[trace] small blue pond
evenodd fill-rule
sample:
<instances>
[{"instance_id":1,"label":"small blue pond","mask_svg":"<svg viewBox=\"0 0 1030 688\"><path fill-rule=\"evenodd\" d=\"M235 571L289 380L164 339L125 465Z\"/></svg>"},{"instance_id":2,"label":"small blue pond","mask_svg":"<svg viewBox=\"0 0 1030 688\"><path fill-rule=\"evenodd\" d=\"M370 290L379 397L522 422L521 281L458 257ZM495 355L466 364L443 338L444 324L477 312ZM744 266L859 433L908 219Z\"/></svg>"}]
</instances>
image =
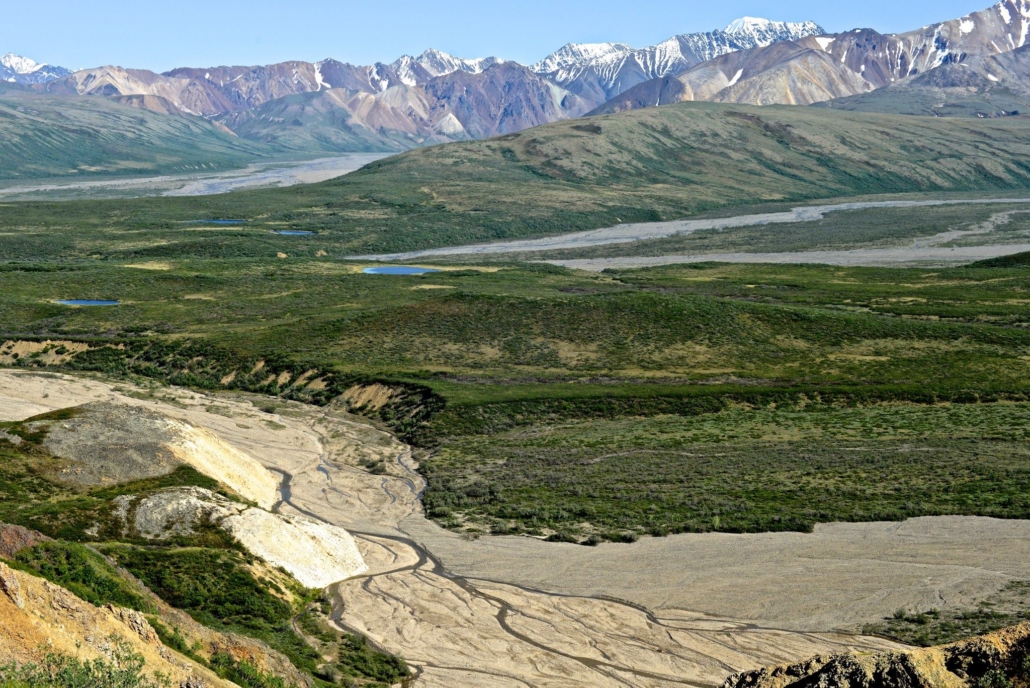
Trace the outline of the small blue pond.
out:
<instances>
[{"instance_id":1,"label":"small blue pond","mask_svg":"<svg viewBox=\"0 0 1030 688\"><path fill-rule=\"evenodd\" d=\"M116 306L120 305L120 302L115 300L91 300L88 299L84 300L59 300L55 302L62 305L75 306Z\"/></svg>"},{"instance_id":2,"label":"small blue pond","mask_svg":"<svg viewBox=\"0 0 1030 688\"><path fill-rule=\"evenodd\" d=\"M216 219L209 219L207 220L202 220L188 221L187 224L202 224L225 225L236 225L245 224L248 220L238 220Z\"/></svg>"},{"instance_id":3,"label":"small blue pond","mask_svg":"<svg viewBox=\"0 0 1030 688\"><path fill-rule=\"evenodd\" d=\"M431 273L441 272L435 269L406 266L389 266L387 267L376 267L366 268L362 271L366 274L383 275L419 275Z\"/></svg>"},{"instance_id":4,"label":"small blue pond","mask_svg":"<svg viewBox=\"0 0 1030 688\"><path fill-rule=\"evenodd\" d=\"M281 230L276 232L277 234L287 236L309 236L315 233L311 231L293 230Z\"/></svg>"}]
</instances>

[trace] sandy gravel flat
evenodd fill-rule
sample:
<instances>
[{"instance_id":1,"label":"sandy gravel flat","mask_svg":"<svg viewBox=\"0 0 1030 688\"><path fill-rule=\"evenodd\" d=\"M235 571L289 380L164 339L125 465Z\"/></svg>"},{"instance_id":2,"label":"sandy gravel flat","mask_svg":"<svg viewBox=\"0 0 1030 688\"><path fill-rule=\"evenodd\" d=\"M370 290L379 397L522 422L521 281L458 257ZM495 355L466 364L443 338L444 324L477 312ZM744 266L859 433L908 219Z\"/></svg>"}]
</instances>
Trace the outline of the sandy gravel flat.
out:
<instances>
[{"instance_id":1,"label":"sandy gravel flat","mask_svg":"<svg viewBox=\"0 0 1030 688\"><path fill-rule=\"evenodd\" d=\"M500 254L574 249L686 235L705 230L715 230L775 224L818 221L831 212L880 208L910 208L948 205L993 204L1015 204L1030 203L1030 199L1013 199L954 200L950 201L899 201L855 202L830 205L798 207L786 212L744 215L734 217L649 223L625 224L612 227L542 238L450 247L401 253L354 256L348 258L356 260L402 261L440 256Z\"/></svg>"},{"instance_id":2,"label":"sandy gravel flat","mask_svg":"<svg viewBox=\"0 0 1030 688\"><path fill-rule=\"evenodd\" d=\"M281 511L312 515L353 532L370 572L332 587L340 626L363 632L381 647L405 656L421 673L417 686L628 686L714 685L736 671L843 649L882 649L892 647L887 641L839 633L903 608L940 607L981 599L1011 580L1025 578L1030 557L1030 522L955 517L915 519L904 523L832 524L817 527L815 534L685 535L589 548L511 537L466 540L425 520L417 497L423 486L405 446L361 420L333 410L285 403L275 415L260 411L246 395L209 396L176 389L145 390L99 380L0 370L0 419L13 420L98 399L146 406L207 429L284 477ZM388 475L373 476L357 468L359 460L377 457L388 460Z\"/></svg>"},{"instance_id":3,"label":"sandy gravel flat","mask_svg":"<svg viewBox=\"0 0 1030 688\"><path fill-rule=\"evenodd\" d=\"M598 272L611 268L640 268L674 264L710 262L775 264L819 264L845 266L864 266L869 267L911 265L954 265L1030 251L1030 243L948 247L913 246L893 248L771 253L726 253L683 255L615 257L608 258L557 260L544 262L571 268Z\"/></svg>"},{"instance_id":4,"label":"sandy gravel flat","mask_svg":"<svg viewBox=\"0 0 1030 688\"><path fill-rule=\"evenodd\" d=\"M85 197L92 198L120 198L162 195L173 196L195 196L217 194L250 188L279 187L322 182L354 171L388 155L384 153L354 153L300 162L259 162L240 169L209 173L73 181L69 180L26 182L0 186L0 198L7 200L53 200Z\"/></svg>"}]
</instances>

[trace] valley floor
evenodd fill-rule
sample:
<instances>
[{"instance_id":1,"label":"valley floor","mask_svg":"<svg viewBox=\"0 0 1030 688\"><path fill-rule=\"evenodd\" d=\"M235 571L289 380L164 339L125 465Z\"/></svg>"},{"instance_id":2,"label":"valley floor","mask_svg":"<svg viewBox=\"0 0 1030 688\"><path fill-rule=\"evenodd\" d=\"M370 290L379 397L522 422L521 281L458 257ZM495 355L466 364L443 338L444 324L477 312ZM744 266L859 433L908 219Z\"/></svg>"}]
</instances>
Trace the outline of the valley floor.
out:
<instances>
[{"instance_id":1,"label":"valley floor","mask_svg":"<svg viewBox=\"0 0 1030 688\"><path fill-rule=\"evenodd\" d=\"M691 534L591 547L543 542L525 537L486 537L474 541L440 528L424 517L419 499L424 486L407 447L388 434L335 409L280 402L275 409L259 408L265 398L234 393L211 396L174 388L141 386L63 375L0 371L0 420L19 420L47 411L99 400L146 407L207 429L284 477L281 512L301 512L344 527L356 535L370 573L334 585L334 617L341 626L363 633L382 648L403 655L419 672L418 686L481 686L488 676L491 686L635 686L716 685L736 671L847 649L892 649L895 643L852 633L900 608L968 606L1025 577L1025 562L1030 556L1030 522L958 517L922 518L900 523L832 524L817 527L814 534L785 533L753 535ZM386 473L377 476L359 467L370 460L385 461Z\"/></svg>"},{"instance_id":2,"label":"valley floor","mask_svg":"<svg viewBox=\"0 0 1030 688\"><path fill-rule=\"evenodd\" d=\"M198 196L220 194L238 190L289 186L322 182L347 174L387 155L382 153L353 153L299 162L259 162L240 169L219 172L70 181L66 179L20 182L0 187L0 199L7 201L61 200L74 199L131 198L149 196Z\"/></svg>"},{"instance_id":3,"label":"valley floor","mask_svg":"<svg viewBox=\"0 0 1030 688\"><path fill-rule=\"evenodd\" d=\"M875 200L795 207L784 211L679 221L629 224L544 238L450 247L405 253L353 256L363 260L397 261L466 256L539 260L574 269L596 271L706 262L785 264L820 264L842 266L952 266L1030 251L1030 242L1022 231L1013 233L1013 222L1021 227L1030 199L1012 197L952 200ZM952 210L951 227L934 235L916 234L910 238L900 231L888 246L864 236L859 230L838 250L821 250L821 245L834 239L829 231L820 239L806 237L811 245L802 250L789 250L799 239L795 234L825 232L825 226L849 221L866 232L870 226L892 226L910 213ZM751 234L767 230L766 234L789 236L790 240L771 250L716 251L703 244L705 238L720 234L723 242L730 241L749 227ZM1004 206L1008 209L983 218L963 217L975 207Z\"/></svg>"}]
</instances>

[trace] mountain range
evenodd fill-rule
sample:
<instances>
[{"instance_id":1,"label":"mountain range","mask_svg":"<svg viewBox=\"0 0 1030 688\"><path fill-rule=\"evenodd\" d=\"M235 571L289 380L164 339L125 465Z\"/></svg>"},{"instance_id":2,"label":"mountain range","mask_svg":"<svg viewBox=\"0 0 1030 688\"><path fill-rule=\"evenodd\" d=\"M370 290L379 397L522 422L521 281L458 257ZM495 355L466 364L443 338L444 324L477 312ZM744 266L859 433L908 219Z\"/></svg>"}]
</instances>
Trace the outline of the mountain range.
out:
<instances>
[{"instance_id":1,"label":"mountain range","mask_svg":"<svg viewBox=\"0 0 1030 688\"><path fill-rule=\"evenodd\" d=\"M73 72L12 55L2 58L0 76L12 84L42 95L93 96L168 116L203 117L227 133L286 151L397 151L433 143L504 135L554 121L691 100L761 105L831 103L833 107L917 114L997 116L1025 110L1022 92L1030 93L1030 81L1020 69L987 62L1024 48L1030 29L1030 0L1004 0L986 10L902 34L884 35L870 28L829 35L815 22L790 23L745 17L720 30L675 36L657 45L639 49L620 43L568 44L531 66L495 57L465 59L434 50L364 67L334 60L285 62L271 65L180 68L163 73L107 65ZM962 75L981 74L974 83ZM943 107L949 100L962 105Z\"/></svg>"},{"instance_id":2,"label":"mountain range","mask_svg":"<svg viewBox=\"0 0 1030 688\"><path fill-rule=\"evenodd\" d=\"M885 35L871 29L859 29L834 35L808 36L726 54L699 65L639 84L602 106L597 112L613 112L671 102L697 100L760 105L781 104L804 105L867 93L938 68L1005 53L1025 46L1030 28L1030 0L1005 0L985 10L902 34Z\"/></svg>"},{"instance_id":3,"label":"mountain range","mask_svg":"<svg viewBox=\"0 0 1030 688\"><path fill-rule=\"evenodd\" d=\"M271 65L176 69L163 73L109 66L56 75L35 88L50 94L102 96L122 104L168 114L200 116L216 121L242 137L293 148L335 150L401 150L428 143L486 137L517 131L553 121L582 116L628 88L731 52L822 33L814 22L794 24L745 17L721 31L676 36L656 46L640 49L618 44L568 44L532 67L494 57L467 60L434 50L369 66L357 66L331 59L318 62L288 62Z\"/></svg>"}]
</instances>

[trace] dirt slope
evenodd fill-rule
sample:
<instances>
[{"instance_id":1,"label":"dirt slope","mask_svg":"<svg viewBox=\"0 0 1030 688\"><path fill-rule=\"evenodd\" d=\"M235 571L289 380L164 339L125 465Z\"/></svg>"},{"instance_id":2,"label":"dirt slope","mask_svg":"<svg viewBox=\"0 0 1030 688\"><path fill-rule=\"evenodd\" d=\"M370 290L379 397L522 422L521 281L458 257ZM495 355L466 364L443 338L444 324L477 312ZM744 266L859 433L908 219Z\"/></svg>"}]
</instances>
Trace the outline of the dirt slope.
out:
<instances>
[{"instance_id":1,"label":"dirt slope","mask_svg":"<svg viewBox=\"0 0 1030 688\"><path fill-rule=\"evenodd\" d=\"M0 664L39 661L48 650L86 660L101 659L110 660L119 639L145 659L147 673L161 672L170 678L173 685L223 686L230 688L235 685L219 678L208 670L163 646L153 629L141 613L110 607L99 608L83 601L66 590L47 581L16 571L0 562Z\"/></svg>"}]
</instances>

